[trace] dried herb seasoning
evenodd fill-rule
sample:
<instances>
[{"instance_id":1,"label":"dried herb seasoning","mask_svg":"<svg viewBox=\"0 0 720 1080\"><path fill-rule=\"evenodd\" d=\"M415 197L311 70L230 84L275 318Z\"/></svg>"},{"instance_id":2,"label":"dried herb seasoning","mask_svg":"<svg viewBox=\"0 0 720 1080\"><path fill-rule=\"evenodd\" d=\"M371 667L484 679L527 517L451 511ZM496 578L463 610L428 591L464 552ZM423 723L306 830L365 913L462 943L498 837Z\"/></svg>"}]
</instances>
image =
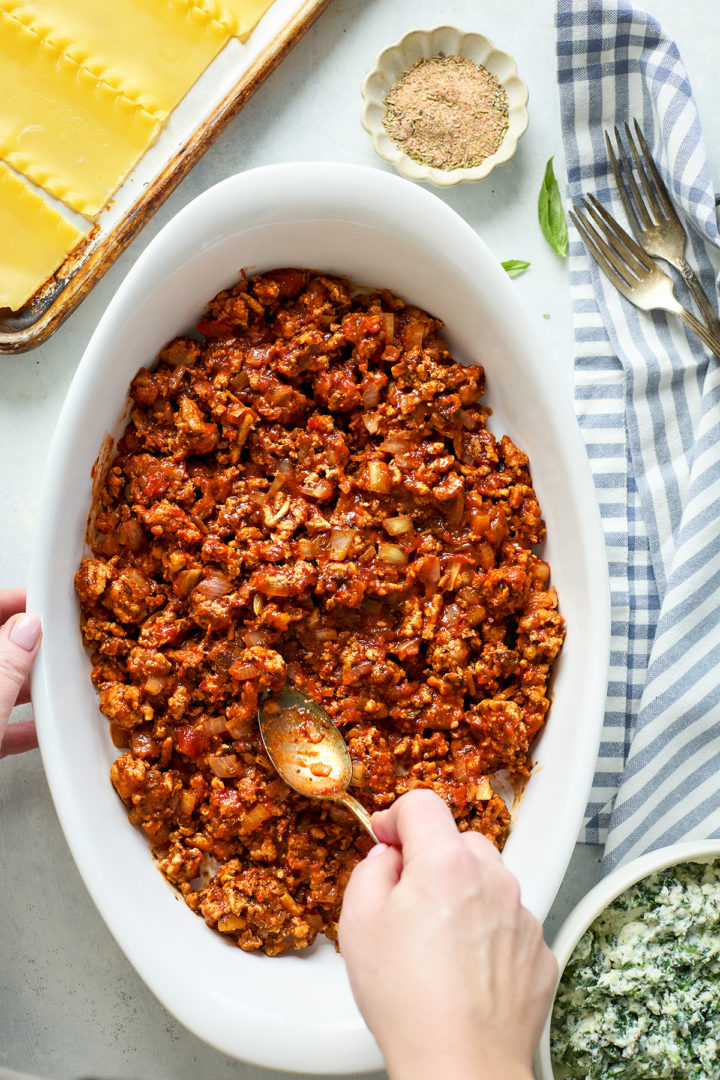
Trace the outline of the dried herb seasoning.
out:
<instances>
[{"instance_id":1,"label":"dried herb seasoning","mask_svg":"<svg viewBox=\"0 0 720 1080\"><path fill-rule=\"evenodd\" d=\"M397 147L418 163L436 168L449 170L475 167L498 150L508 129L509 106L506 92L497 78L481 65L459 56L436 56L418 62L394 83L385 99L386 113L383 123L388 135Z\"/></svg>"}]
</instances>

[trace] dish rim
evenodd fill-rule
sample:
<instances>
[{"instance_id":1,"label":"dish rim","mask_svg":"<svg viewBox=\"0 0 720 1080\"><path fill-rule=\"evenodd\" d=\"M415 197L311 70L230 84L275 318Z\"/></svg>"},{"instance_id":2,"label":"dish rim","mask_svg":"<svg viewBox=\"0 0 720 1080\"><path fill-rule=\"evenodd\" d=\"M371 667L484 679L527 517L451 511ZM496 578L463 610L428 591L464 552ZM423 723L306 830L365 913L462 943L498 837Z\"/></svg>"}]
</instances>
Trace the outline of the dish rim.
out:
<instances>
[{"instance_id":1,"label":"dish rim","mask_svg":"<svg viewBox=\"0 0 720 1080\"><path fill-rule=\"evenodd\" d=\"M496 47L493 41L482 33L462 30L448 24L433 28L410 30L397 42L380 51L361 85L361 123L372 139L374 149L379 158L395 167L398 173L407 179L426 182L442 188L449 188L465 182L478 182L488 176L494 168L509 161L515 153L520 138L528 126L528 87L518 74L516 61L510 54ZM419 61L433 56L450 54L462 56L484 66L497 76L508 97L509 111L509 126L498 149L475 167L448 170L421 164L397 147L384 128L385 98L395 81ZM496 70L502 67L507 72L501 77Z\"/></svg>"}]
</instances>

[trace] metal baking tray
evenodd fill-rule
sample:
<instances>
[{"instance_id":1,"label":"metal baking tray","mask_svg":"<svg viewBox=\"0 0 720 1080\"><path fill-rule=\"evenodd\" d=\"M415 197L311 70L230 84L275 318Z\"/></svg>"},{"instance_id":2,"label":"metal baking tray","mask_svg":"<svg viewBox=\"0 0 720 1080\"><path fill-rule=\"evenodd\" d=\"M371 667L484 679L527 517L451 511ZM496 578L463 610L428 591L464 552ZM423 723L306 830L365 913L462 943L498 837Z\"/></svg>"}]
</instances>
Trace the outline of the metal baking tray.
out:
<instances>
[{"instance_id":1,"label":"metal baking tray","mask_svg":"<svg viewBox=\"0 0 720 1080\"><path fill-rule=\"evenodd\" d=\"M15 312L0 309L0 353L25 352L43 343L74 310L273 69L297 43L330 0L276 0L245 42L231 39L169 117L155 143L147 151L96 219L88 236L23 308ZM62 206L63 213L73 220L73 212Z\"/></svg>"}]
</instances>

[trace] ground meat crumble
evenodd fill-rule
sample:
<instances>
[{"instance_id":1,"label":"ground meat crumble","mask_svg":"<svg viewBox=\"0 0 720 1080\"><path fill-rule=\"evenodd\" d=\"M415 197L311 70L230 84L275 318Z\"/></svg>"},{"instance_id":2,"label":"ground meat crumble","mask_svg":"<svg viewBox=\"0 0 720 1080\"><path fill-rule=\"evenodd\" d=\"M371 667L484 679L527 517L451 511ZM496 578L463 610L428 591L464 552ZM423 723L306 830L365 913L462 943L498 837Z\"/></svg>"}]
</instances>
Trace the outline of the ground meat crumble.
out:
<instances>
[{"instance_id":1,"label":"ground meat crumble","mask_svg":"<svg viewBox=\"0 0 720 1080\"><path fill-rule=\"evenodd\" d=\"M501 770L521 785L531 772L530 748L548 713L548 676L565 634L547 564L533 551L545 532L526 457L506 436L496 439L486 427L483 368L453 362L438 320L387 292L354 294L345 278L284 268L246 280L214 298L198 328L203 339L177 338L162 350L155 370L142 369L131 384L131 417L93 502L88 533L90 552L76 574L83 637L93 659L92 678L115 745L123 751L111 767L111 779L133 822L147 833L161 869L194 911L244 949L276 955L311 944L320 932L335 941L343 888L370 841L342 808L298 796L275 775L260 742L256 716L259 696L290 681L320 704L339 725L353 760L352 791L370 811L386 807L401 793L418 786L434 788L448 804L460 830L478 830L502 848L510 818L494 777Z\"/></svg>"}]
</instances>

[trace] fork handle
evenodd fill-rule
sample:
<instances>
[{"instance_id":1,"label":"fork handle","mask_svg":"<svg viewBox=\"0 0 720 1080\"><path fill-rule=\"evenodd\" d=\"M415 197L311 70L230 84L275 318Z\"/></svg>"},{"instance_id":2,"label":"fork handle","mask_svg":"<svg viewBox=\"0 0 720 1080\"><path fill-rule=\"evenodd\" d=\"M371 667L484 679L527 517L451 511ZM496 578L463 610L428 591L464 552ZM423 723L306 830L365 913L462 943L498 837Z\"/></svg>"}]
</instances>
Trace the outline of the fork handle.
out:
<instances>
[{"instance_id":1,"label":"fork handle","mask_svg":"<svg viewBox=\"0 0 720 1080\"><path fill-rule=\"evenodd\" d=\"M682 276L699 310L702 317L712 334L720 339L720 321L717 314L693 268L684 257L680 256L677 260L672 261Z\"/></svg>"},{"instance_id":2,"label":"fork handle","mask_svg":"<svg viewBox=\"0 0 720 1080\"><path fill-rule=\"evenodd\" d=\"M698 336L716 357L720 358L720 336L713 335L704 324L682 305L678 303L677 308L673 308L669 309L679 316Z\"/></svg>"}]
</instances>

